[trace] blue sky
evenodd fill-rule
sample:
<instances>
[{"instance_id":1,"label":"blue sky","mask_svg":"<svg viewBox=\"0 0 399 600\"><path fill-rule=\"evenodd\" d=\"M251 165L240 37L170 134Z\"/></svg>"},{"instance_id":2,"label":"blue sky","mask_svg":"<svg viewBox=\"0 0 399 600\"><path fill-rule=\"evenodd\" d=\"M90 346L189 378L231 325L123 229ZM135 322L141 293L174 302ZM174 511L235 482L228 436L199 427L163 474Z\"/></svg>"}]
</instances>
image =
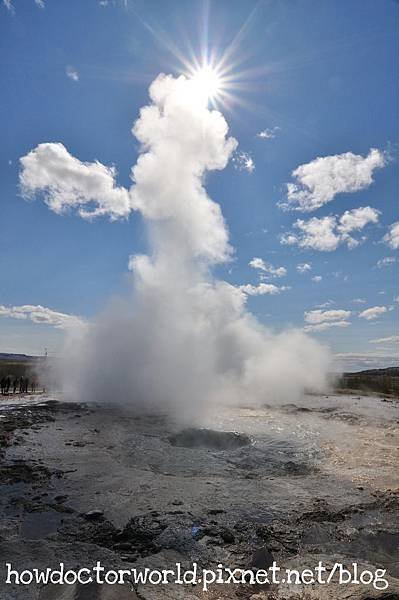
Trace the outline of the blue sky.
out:
<instances>
[{"instance_id":1,"label":"blue sky","mask_svg":"<svg viewBox=\"0 0 399 600\"><path fill-rule=\"evenodd\" d=\"M342 357L347 368L399 364L398 244L390 227L398 221L398 143L399 139L397 58L399 49L399 3L392 0L320 0L184 2L180 0L99 1L4 0L0 9L1 78L2 82L0 166L1 204L0 265L2 280L0 299L0 351L41 353L44 347L57 352L63 337L62 317L51 312L91 318L113 297L129 290L128 255L146 252L147 244L141 216L136 212L113 222L106 216L86 221L72 210L59 216L39 197L26 201L19 190L20 159L42 142L61 143L79 160L117 167L116 185L130 187L130 168L137 160L139 145L130 132L141 106L148 104L148 86L160 72L178 75L184 69L178 57L200 56L205 39L218 57L231 48L232 102L218 104L240 146L226 169L209 173L205 185L210 196L221 205L235 251L234 260L216 267L216 274L236 286L253 285L246 304L260 320L277 331L290 326L305 327ZM325 229L308 243L308 220L321 220L334 214L332 247L326 251ZM344 230L341 219L346 210L357 219L359 206L372 208L361 227ZM307 172L316 186L311 194L305 180L291 174L301 165L309 165ZM331 189L341 177L344 181L328 202L320 187L326 179ZM19 308L27 305L49 308L47 320ZM297 210L301 190L312 204L312 210ZM287 202L287 183L296 184L289 211L280 206ZM260 293L260 283L281 287L276 293ZM365 162L372 148L379 151L375 161ZM316 158L333 157L328 163L314 164ZM258 268L248 265L253 258L260 258ZM297 267L303 263L311 267L299 274ZM294 224L299 219L305 223L306 232ZM271 268L285 267L278 277ZM361 175L352 175L357 163Z\"/></svg>"}]
</instances>

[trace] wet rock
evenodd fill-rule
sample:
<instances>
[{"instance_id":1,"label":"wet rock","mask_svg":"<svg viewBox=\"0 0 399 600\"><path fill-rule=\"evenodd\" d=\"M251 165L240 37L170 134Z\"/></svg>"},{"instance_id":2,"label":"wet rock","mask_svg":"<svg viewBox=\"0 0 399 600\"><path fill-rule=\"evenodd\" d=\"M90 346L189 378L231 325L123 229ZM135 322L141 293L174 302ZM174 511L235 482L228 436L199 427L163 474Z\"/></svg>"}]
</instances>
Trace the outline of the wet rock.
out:
<instances>
[{"instance_id":1,"label":"wet rock","mask_svg":"<svg viewBox=\"0 0 399 600\"><path fill-rule=\"evenodd\" d=\"M223 541L227 544L234 544L235 542L235 537L233 533L228 529L227 528L223 528L220 533L220 535Z\"/></svg>"},{"instance_id":2,"label":"wet rock","mask_svg":"<svg viewBox=\"0 0 399 600\"><path fill-rule=\"evenodd\" d=\"M283 463L282 468L285 473L289 475L298 476L302 476L307 475L315 471L315 467L311 467L308 465L303 463L299 463L292 461L288 461L285 463Z\"/></svg>"},{"instance_id":3,"label":"wet rock","mask_svg":"<svg viewBox=\"0 0 399 600\"><path fill-rule=\"evenodd\" d=\"M266 547L262 547L255 550L253 554L251 559L250 566L252 569L261 570L265 570L269 568L273 564L274 558L270 551Z\"/></svg>"},{"instance_id":4,"label":"wet rock","mask_svg":"<svg viewBox=\"0 0 399 600\"><path fill-rule=\"evenodd\" d=\"M202 428L198 429L194 428L189 428L168 437L172 446L176 446L190 448L206 448L219 451L224 450L234 450L244 446L248 446L252 444L252 439L248 435L236 432L230 432L218 431Z\"/></svg>"},{"instance_id":5,"label":"wet rock","mask_svg":"<svg viewBox=\"0 0 399 600\"><path fill-rule=\"evenodd\" d=\"M4 464L0 466L0 483L5 484L12 484L21 482L28 483L41 481L42 482L51 478L51 472L46 468L40 465L35 464L22 461L15 461L10 464Z\"/></svg>"},{"instance_id":6,"label":"wet rock","mask_svg":"<svg viewBox=\"0 0 399 600\"><path fill-rule=\"evenodd\" d=\"M128 551L132 549L132 547L131 543L127 542L123 542L115 544L114 543L113 549L117 550L121 550Z\"/></svg>"},{"instance_id":7,"label":"wet rock","mask_svg":"<svg viewBox=\"0 0 399 600\"><path fill-rule=\"evenodd\" d=\"M128 542L143 556L154 553L159 549L159 544L156 542L158 537L166 527L167 525L159 520L156 514L149 514L135 517L130 520L122 531L117 537L120 542Z\"/></svg>"},{"instance_id":8,"label":"wet rock","mask_svg":"<svg viewBox=\"0 0 399 600\"><path fill-rule=\"evenodd\" d=\"M103 517L95 520L86 520L83 515L78 518L73 519L59 528L59 533L62 538L67 541L91 543L106 548L112 549L115 544L119 541L118 536L120 533L111 522Z\"/></svg>"},{"instance_id":9,"label":"wet rock","mask_svg":"<svg viewBox=\"0 0 399 600\"><path fill-rule=\"evenodd\" d=\"M104 515L104 513L103 511L98 509L94 509L94 510L89 511L84 514L84 518L89 521L92 521L102 519Z\"/></svg>"},{"instance_id":10,"label":"wet rock","mask_svg":"<svg viewBox=\"0 0 399 600\"><path fill-rule=\"evenodd\" d=\"M63 503L67 500L68 496L66 495L58 495L54 497L55 502L59 503Z\"/></svg>"}]
</instances>

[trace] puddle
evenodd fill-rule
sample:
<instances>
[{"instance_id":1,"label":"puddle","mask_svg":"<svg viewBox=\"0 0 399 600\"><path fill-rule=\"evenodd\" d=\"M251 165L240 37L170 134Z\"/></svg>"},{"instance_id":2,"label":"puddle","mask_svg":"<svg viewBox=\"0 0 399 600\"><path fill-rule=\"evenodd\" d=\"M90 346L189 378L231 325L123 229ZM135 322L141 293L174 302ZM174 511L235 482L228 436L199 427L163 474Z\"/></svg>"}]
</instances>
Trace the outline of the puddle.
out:
<instances>
[{"instance_id":1,"label":"puddle","mask_svg":"<svg viewBox=\"0 0 399 600\"><path fill-rule=\"evenodd\" d=\"M205 448L215 450L234 450L242 447L251 445L253 442L250 436L241 433L216 431L209 429L201 429L190 428L184 430L169 437L169 440L172 446L191 448Z\"/></svg>"},{"instance_id":2,"label":"puddle","mask_svg":"<svg viewBox=\"0 0 399 600\"><path fill-rule=\"evenodd\" d=\"M58 527L63 523L65 516L55 511L46 511L42 512L36 512L25 514L24 518L21 525L21 535L24 539L35 540L43 539L57 532Z\"/></svg>"}]
</instances>

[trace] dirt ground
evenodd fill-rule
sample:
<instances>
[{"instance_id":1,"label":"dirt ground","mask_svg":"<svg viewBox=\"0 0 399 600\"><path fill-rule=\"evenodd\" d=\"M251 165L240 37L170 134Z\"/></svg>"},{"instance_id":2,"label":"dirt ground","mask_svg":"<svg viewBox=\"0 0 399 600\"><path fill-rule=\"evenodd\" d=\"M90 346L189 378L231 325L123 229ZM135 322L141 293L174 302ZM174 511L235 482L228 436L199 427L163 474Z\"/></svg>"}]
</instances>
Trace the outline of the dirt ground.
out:
<instances>
[{"instance_id":1,"label":"dirt ground","mask_svg":"<svg viewBox=\"0 0 399 600\"><path fill-rule=\"evenodd\" d=\"M0 598L7 600L107 600L179 598L256 598L382 598L389 600L399 599L399 404L383 398L331 395L305 397L299 405L253 408L220 408L189 425L159 414L137 415L110 407L69 404L56 397L40 396L1 399L0 407ZM386 568L390 588L378 591L371 585L289 585L255 586L248 584L213 585L205 594L200 585L46 586L6 584L6 563L19 570L59 566L62 561L71 569L93 566L98 559L109 569L169 568L178 562L189 567L193 561L206 568L216 568L218 564L255 570L274 559L282 567L298 568L315 567L320 559L330 569L335 562L371 569Z\"/></svg>"}]
</instances>

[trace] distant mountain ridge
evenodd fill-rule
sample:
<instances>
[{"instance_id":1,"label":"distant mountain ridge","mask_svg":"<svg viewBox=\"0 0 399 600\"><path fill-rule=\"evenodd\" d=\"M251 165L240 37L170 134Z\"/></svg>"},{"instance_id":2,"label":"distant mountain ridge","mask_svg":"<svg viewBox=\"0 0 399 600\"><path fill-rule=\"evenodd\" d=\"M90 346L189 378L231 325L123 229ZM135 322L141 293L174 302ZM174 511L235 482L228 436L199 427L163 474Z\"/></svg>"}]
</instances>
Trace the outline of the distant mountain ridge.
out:
<instances>
[{"instance_id":1,"label":"distant mountain ridge","mask_svg":"<svg viewBox=\"0 0 399 600\"><path fill-rule=\"evenodd\" d=\"M387 367L389 368L377 369L371 369L358 372L343 373L339 379L338 387L342 389L353 390L361 390L375 392L385 395L389 395L399 397L399 367Z\"/></svg>"},{"instance_id":2,"label":"distant mountain ridge","mask_svg":"<svg viewBox=\"0 0 399 600\"><path fill-rule=\"evenodd\" d=\"M371 369L354 372L343 373L344 376L382 376L399 377L399 367L389 367L387 368Z\"/></svg>"},{"instance_id":3,"label":"distant mountain ridge","mask_svg":"<svg viewBox=\"0 0 399 600\"><path fill-rule=\"evenodd\" d=\"M24 361L35 360L41 358L38 356L28 355L24 354L4 353L0 353L0 360L7 360Z\"/></svg>"}]
</instances>

